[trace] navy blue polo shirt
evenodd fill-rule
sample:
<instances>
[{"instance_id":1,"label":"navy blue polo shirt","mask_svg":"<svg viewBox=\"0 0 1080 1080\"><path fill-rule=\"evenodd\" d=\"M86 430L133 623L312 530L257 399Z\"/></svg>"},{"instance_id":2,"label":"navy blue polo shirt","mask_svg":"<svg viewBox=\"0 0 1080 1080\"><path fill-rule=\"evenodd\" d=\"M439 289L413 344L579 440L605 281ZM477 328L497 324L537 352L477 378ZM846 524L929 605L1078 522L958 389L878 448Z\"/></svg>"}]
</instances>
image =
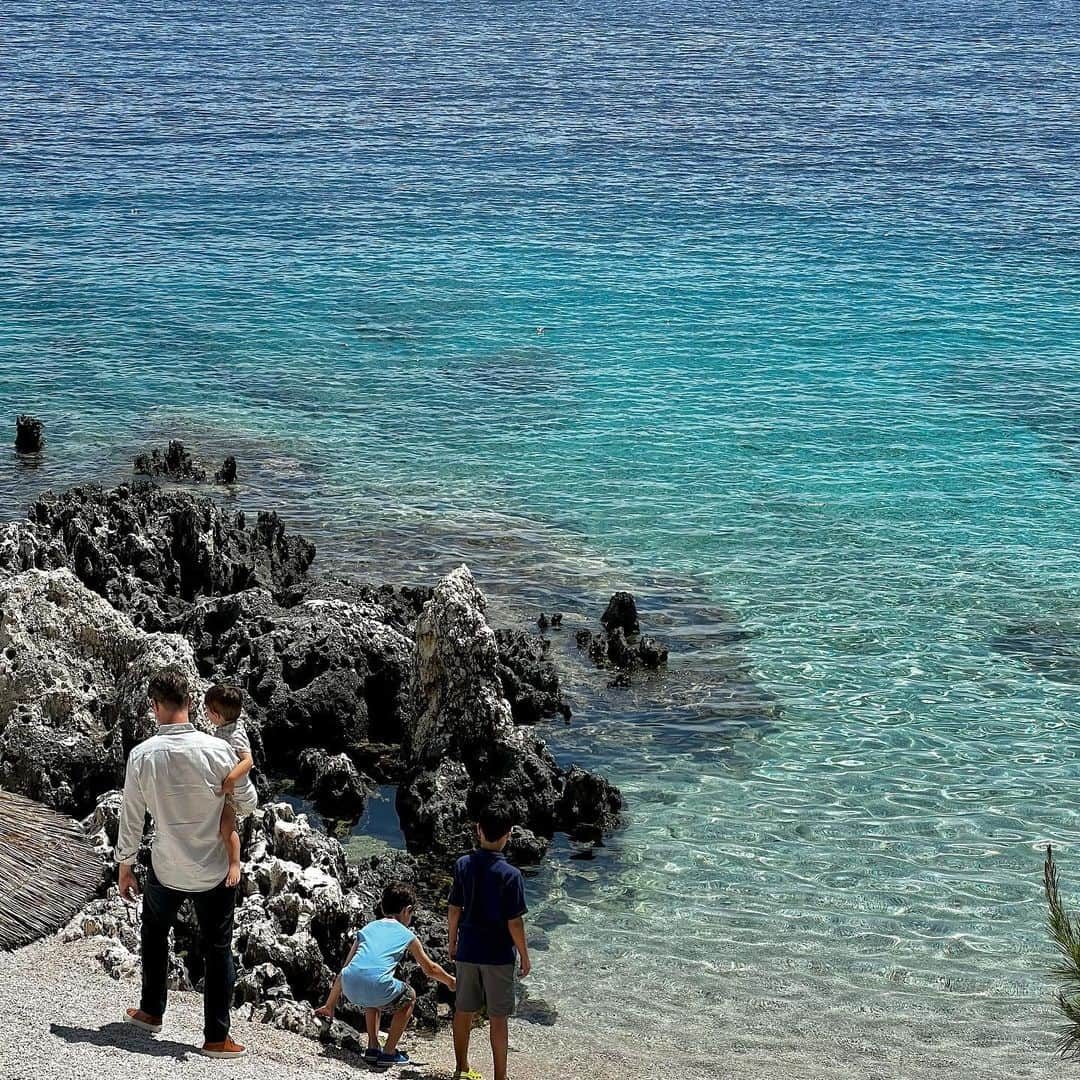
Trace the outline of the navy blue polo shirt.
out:
<instances>
[{"instance_id":1,"label":"navy blue polo shirt","mask_svg":"<svg viewBox=\"0 0 1080 1080\"><path fill-rule=\"evenodd\" d=\"M448 900L449 904L464 909L459 924L456 960L467 963L495 965L514 964L516 953L507 925L510 920L523 916L527 911L524 892L524 880L521 872L510 864L501 852L477 849L458 860L455 866L453 883Z\"/></svg>"}]
</instances>

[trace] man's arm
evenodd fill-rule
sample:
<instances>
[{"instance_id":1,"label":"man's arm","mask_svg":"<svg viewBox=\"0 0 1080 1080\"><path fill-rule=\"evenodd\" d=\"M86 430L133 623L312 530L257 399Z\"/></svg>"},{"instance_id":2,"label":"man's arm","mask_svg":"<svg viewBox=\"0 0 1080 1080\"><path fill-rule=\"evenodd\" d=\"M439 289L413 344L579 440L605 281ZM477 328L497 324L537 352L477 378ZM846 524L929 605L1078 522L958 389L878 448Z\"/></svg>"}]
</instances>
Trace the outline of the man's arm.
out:
<instances>
[{"instance_id":1,"label":"man's arm","mask_svg":"<svg viewBox=\"0 0 1080 1080\"><path fill-rule=\"evenodd\" d=\"M448 904L448 950L451 961L455 961L457 952L459 926L463 909L459 906L452 904Z\"/></svg>"},{"instance_id":2,"label":"man's arm","mask_svg":"<svg viewBox=\"0 0 1080 1080\"><path fill-rule=\"evenodd\" d=\"M129 756L126 771L116 850L118 864L118 888L122 899L134 901L139 891L132 869L141 841L145 822L146 802L138 780L133 758Z\"/></svg>"}]
</instances>

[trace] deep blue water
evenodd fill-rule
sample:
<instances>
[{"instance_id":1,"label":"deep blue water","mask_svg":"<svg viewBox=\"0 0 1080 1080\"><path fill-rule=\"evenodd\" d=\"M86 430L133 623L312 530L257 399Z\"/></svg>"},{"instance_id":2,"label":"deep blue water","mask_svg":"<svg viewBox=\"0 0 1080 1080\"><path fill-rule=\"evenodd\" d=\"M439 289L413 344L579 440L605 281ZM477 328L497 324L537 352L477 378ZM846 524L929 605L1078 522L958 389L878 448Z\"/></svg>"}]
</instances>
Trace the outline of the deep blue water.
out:
<instances>
[{"instance_id":1,"label":"deep blue water","mask_svg":"<svg viewBox=\"0 0 1080 1080\"><path fill-rule=\"evenodd\" d=\"M13 517L40 487L122 476L135 451L175 433L208 454L239 453L245 506L277 506L320 543L323 564L422 581L466 558L509 616L564 606L571 627L596 618L610 588L629 584L676 653L667 683L608 694L559 641L578 707L574 726L552 736L557 752L609 770L631 798L632 823L594 863L562 859L535 882L537 903L565 912L533 981L583 1026L600 994L609 1038L630 1040L639 1018L638 979L662 990L661 1014L688 1022L702 1062L775 1006L792 1030L841 1031L878 1009L941 1024L976 1063L996 1025L1007 1043L1052 1025L1039 890L1040 842L1057 841L1066 882L1080 883L1074 756L1080 638L1077 480L1080 475L1080 27L1075 3L838 3L258 5L0 4L0 425L27 409L48 421L49 453L37 466L0 462L0 508Z\"/></svg>"}]
</instances>

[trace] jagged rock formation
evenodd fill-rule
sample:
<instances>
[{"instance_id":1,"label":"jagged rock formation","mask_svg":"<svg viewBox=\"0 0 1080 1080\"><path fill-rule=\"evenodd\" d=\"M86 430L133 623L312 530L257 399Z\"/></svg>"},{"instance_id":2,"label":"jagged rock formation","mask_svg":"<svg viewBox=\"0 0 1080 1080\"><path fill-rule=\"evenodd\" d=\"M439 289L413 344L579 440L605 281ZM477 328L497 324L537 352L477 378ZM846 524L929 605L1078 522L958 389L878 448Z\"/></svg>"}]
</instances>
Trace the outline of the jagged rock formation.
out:
<instances>
[{"instance_id":1,"label":"jagged rock formation","mask_svg":"<svg viewBox=\"0 0 1080 1080\"><path fill-rule=\"evenodd\" d=\"M576 644L599 667L611 666L620 670L615 682L619 685L626 685L630 671L640 668L656 670L666 665L669 653L668 648L651 637L642 636L635 598L630 592L618 591L613 594L601 619L604 632L602 636L584 628L576 633Z\"/></svg>"},{"instance_id":2,"label":"jagged rock formation","mask_svg":"<svg viewBox=\"0 0 1080 1080\"><path fill-rule=\"evenodd\" d=\"M617 824L622 801L617 791L597 776L593 790L575 783L573 798L566 798L568 774L557 765L542 741L514 724L511 707L501 688L497 637L485 619L486 600L464 565L439 582L417 621L412 710L402 744L409 778L398 790L397 807L410 849L451 853L469 839L469 824L482 804L496 797L510 804L520 824L540 837L549 837L557 830L596 837Z\"/></svg>"},{"instance_id":3,"label":"jagged rock formation","mask_svg":"<svg viewBox=\"0 0 1080 1080\"><path fill-rule=\"evenodd\" d=\"M297 816L287 804L271 804L256 814L243 866L234 933L234 951L238 964L235 1000L243 1015L318 1037L321 1029L312 1014L312 1005L321 1004L358 928L377 915L376 907L383 888L391 880L411 881L427 896L435 891L412 857L399 852L374 858L362 866L349 865L339 842L311 829L304 815ZM133 909L124 905L111 886L105 898L92 903L66 928L65 938L96 938L103 963L115 978L136 969L138 962L138 924ZM185 910L176 927L170 972L172 986L191 987L201 978L202 962L194 917ZM106 794L85 825L105 859L111 860L116 840L120 792ZM434 1024L439 1001L449 1002L449 993L408 962L403 976L418 992L417 1017L429 1026ZM447 964L443 911L424 903L413 926L432 956ZM341 1020L363 1029L363 1011L344 1005L339 1014ZM337 1040L356 1036L342 1023L330 1034ZM148 853L145 844L139 860L145 864Z\"/></svg>"},{"instance_id":4,"label":"jagged rock formation","mask_svg":"<svg viewBox=\"0 0 1080 1080\"><path fill-rule=\"evenodd\" d=\"M324 750L309 748L301 754L298 763L298 775L300 787L325 816L356 820L362 814L368 791L372 785L372 781L361 774L346 754L329 755Z\"/></svg>"},{"instance_id":5,"label":"jagged rock formation","mask_svg":"<svg viewBox=\"0 0 1080 1080\"><path fill-rule=\"evenodd\" d=\"M164 492L145 481L108 490L97 487L77 487L61 494L46 493L31 506L28 523L6 527L0 534L0 570L67 566L88 586L147 630L174 630L192 602L200 596L229 594L260 586L276 593L301 582L314 557L315 547L301 537L289 537L275 513L261 513L250 528L243 513L225 511L210 499L177 492Z\"/></svg>"},{"instance_id":6,"label":"jagged rock formation","mask_svg":"<svg viewBox=\"0 0 1080 1080\"><path fill-rule=\"evenodd\" d=\"M158 478L162 477L179 482L204 483L207 479L207 469L195 460L180 440L171 440L163 454L158 448L153 448L150 453L142 453L135 458L133 468L135 474Z\"/></svg>"},{"instance_id":7,"label":"jagged rock formation","mask_svg":"<svg viewBox=\"0 0 1080 1080\"><path fill-rule=\"evenodd\" d=\"M376 603L355 597L351 600L310 598L283 609L267 590L251 590L231 596L204 600L194 606L180 625L183 633L194 645L203 674L242 686L249 696L251 727L255 728L268 770L292 773L301 751L314 747L337 755L358 743L399 743L403 714L408 707L408 688L412 662L412 643L393 625L394 615Z\"/></svg>"},{"instance_id":8,"label":"jagged rock formation","mask_svg":"<svg viewBox=\"0 0 1080 1080\"><path fill-rule=\"evenodd\" d=\"M84 814L101 791L121 783L127 751L154 729L145 698L149 675L164 664L179 664L196 676L193 652L179 636L144 633L102 598L82 585L69 570L61 569L0 575L0 785L70 813Z\"/></svg>"},{"instance_id":9,"label":"jagged rock formation","mask_svg":"<svg viewBox=\"0 0 1080 1080\"><path fill-rule=\"evenodd\" d=\"M44 423L35 417L25 414L17 416L16 425L15 450L20 453L31 454L41 452L45 444L44 435Z\"/></svg>"},{"instance_id":10,"label":"jagged rock formation","mask_svg":"<svg viewBox=\"0 0 1080 1080\"><path fill-rule=\"evenodd\" d=\"M432 956L445 963L445 900L449 860L474 842L470 822L480 805L496 795L509 801L519 821L508 852L519 862L536 862L557 829L594 842L618 822L622 798L606 781L580 769L562 769L527 724L568 711L544 643L531 634L493 631L486 621L484 597L464 566L430 589L374 588L339 579L311 580L306 576L315 548L301 537L287 536L275 514L260 515L254 527L205 498L140 482L109 491L91 486L37 499L25 523L0 525L0 784L69 812L86 814L104 860L103 885L113 891L84 911L69 933L99 937L103 963L116 975L133 969L137 929L114 891L112 858L125 758L131 746L153 730L144 693L153 670L179 663L198 687L200 678L233 681L243 688L264 801L274 778L289 781L330 817L357 819L372 783L398 783L398 807L411 856L398 851L356 867L346 863L342 846L277 804L257 814L248 835L235 943L241 966L236 996L253 1017L312 1034L311 1004L321 1001L356 929L371 917L381 888L393 877L415 882L424 900L416 928ZM197 985L202 964L190 913L177 925L173 985ZM422 1022L434 1023L441 990L412 970ZM334 1039L355 1037L336 1024Z\"/></svg>"},{"instance_id":11,"label":"jagged rock formation","mask_svg":"<svg viewBox=\"0 0 1080 1080\"><path fill-rule=\"evenodd\" d=\"M548 653L549 643L532 635L516 630L499 629L495 632L499 656L497 672L503 694L510 703L514 721L518 724L535 724L558 715L570 720L572 713L561 692L557 670Z\"/></svg>"}]
</instances>

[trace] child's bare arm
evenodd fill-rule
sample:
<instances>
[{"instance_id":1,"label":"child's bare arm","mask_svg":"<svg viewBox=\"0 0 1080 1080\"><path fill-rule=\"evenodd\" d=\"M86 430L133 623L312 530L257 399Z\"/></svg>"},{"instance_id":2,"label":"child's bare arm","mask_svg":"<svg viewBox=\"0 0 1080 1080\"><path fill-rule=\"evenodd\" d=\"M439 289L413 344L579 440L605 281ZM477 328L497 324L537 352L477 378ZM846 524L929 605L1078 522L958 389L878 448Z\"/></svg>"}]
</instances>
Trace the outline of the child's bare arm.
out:
<instances>
[{"instance_id":1,"label":"child's bare arm","mask_svg":"<svg viewBox=\"0 0 1080 1080\"><path fill-rule=\"evenodd\" d=\"M451 903L448 907L448 946L449 956L452 961L456 960L459 924L463 909Z\"/></svg>"},{"instance_id":2,"label":"child's bare arm","mask_svg":"<svg viewBox=\"0 0 1080 1080\"><path fill-rule=\"evenodd\" d=\"M247 776L253 767L253 756L249 753L243 753L238 762L229 773L223 782L221 792L223 794L232 794L237 783L242 779Z\"/></svg>"},{"instance_id":3,"label":"child's bare arm","mask_svg":"<svg viewBox=\"0 0 1080 1080\"><path fill-rule=\"evenodd\" d=\"M519 917L509 920L507 924L509 932L519 955L520 963L520 977L526 977L531 970L531 965L526 938L523 918Z\"/></svg>"},{"instance_id":4,"label":"child's bare arm","mask_svg":"<svg viewBox=\"0 0 1080 1080\"><path fill-rule=\"evenodd\" d=\"M456 979L447 973L444 968L429 957L426 953L418 939L414 938L409 947L409 953L427 976L442 983L452 990L456 990Z\"/></svg>"}]
</instances>

